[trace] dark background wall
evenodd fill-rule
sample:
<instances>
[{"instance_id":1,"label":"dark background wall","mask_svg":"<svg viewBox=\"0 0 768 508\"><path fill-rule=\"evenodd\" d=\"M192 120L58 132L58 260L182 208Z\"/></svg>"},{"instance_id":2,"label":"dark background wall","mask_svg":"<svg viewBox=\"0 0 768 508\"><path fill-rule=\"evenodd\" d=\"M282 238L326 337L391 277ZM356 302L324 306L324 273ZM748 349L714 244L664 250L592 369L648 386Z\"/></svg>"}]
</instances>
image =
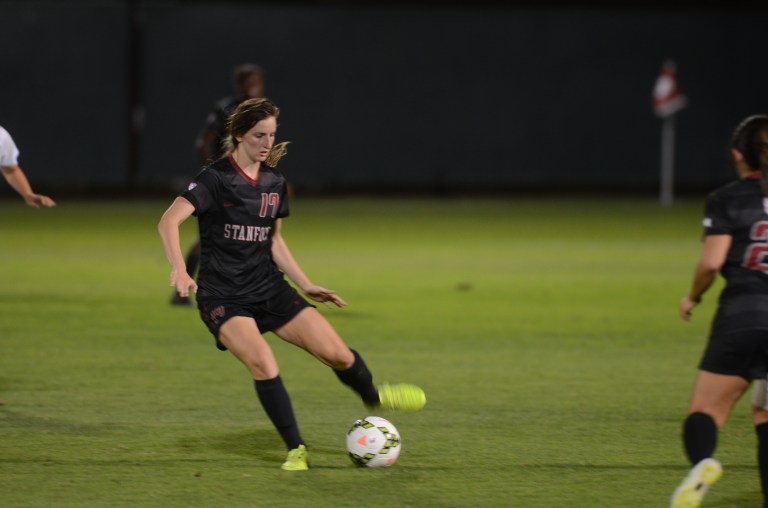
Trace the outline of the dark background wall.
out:
<instances>
[{"instance_id":1,"label":"dark background wall","mask_svg":"<svg viewBox=\"0 0 768 508\"><path fill-rule=\"evenodd\" d=\"M323 191L402 188L431 192L497 189L653 190L658 182L660 122L651 111L651 92L662 61L673 57L690 106L678 115L677 171L679 188L705 189L729 179L727 136L745 115L768 110L765 103L764 32L768 16L765 10L673 8L546 7L479 5L473 8L390 5L218 2L0 2L3 77L0 81L0 124L10 131L22 151L21 164L37 187L57 190L136 189L177 189L200 168L192 143L215 100L231 93L231 70L238 62L257 62L267 70L267 94L283 108L278 137L293 142L281 168L298 189ZM140 116L131 117L131 97L141 104ZM132 118L139 121L138 137L131 137Z\"/></svg>"}]
</instances>

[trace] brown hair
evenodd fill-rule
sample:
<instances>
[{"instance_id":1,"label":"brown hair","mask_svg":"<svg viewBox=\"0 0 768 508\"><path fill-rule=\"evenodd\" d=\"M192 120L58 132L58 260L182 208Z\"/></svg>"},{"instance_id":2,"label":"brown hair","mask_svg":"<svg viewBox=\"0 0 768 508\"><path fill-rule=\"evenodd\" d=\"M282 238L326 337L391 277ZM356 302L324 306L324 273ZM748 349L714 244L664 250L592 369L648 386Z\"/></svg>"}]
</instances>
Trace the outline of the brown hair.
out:
<instances>
[{"instance_id":1,"label":"brown hair","mask_svg":"<svg viewBox=\"0 0 768 508\"><path fill-rule=\"evenodd\" d=\"M752 169L762 173L762 186L764 194L768 197L768 115L754 115L747 118L740 123L735 130L731 141L732 147L741 153L747 165Z\"/></svg>"},{"instance_id":2,"label":"brown hair","mask_svg":"<svg viewBox=\"0 0 768 508\"><path fill-rule=\"evenodd\" d=\"M231 155L236 149L239 142L237 138L245 135L257 123L270 117L278 118L280 114L280 109L270 100L266 98L256 98L246 100L239 104L228 120L227 125L227 136L224 143L225 147L225 156ZM275 167L279 161L287 152L286 146L290 142L282 142L274 146L267 159L264 163L271 167Z\"/></svg>"}]
</instances>

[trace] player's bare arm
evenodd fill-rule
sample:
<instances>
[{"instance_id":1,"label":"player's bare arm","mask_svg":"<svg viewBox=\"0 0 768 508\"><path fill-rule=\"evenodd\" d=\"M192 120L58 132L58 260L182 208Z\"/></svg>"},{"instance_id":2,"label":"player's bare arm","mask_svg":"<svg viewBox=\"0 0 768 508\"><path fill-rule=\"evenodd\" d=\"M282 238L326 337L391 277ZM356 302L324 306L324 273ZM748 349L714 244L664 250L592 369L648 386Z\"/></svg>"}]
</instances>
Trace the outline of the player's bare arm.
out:
<instances>
[{"instance_id":1,"label":"player's bare arm","mask_svg":"<svg viewBox=\"0 0 768 508\"><path fill-rule=\"evenodd\" d=\"M174 287L180 296L185 297L189 296L190 289L195 293L197 289L197 284L187 273L183 255L181 250L179 236L179 226L193 214L195 208L188 200L182 197L178 197L163 215L158 225L158 230L161 237L166 256L171 266L170 285Z\"/></svg>"},{"instance_id":2,"label":"player's bare arm","mask_svg":"<svg viewBox=\"0 0 768 508\"><path fill-rule=\"evenodd\" d=\"M26 204L34 208L47 207L52 207L56 205L55 201L49 197L44 195L35 193L32 189L24 173L18 165L15 166L3 167L0 170L8 183L24 200Z\"/></svg>"},{"instance_id":3,"label":"player's bare arm","mask_svg":"<svg viewBox=\"0 0 768 508\"><path fill-rule=\"evenodd\" d=\"M348 304L333 291L313 284L305 274L296 261L281 234L282 223L282 219L277 219L274 224L274 231L272 239L272 257L277 266L310 298L314 300L325 304L330 307L331 303L339 307L343 307Z\"/></svg>"},{"instance_id":4,"label":"player's bare arm","mask_svg":"<svg viewBox=\"0 0 768 508\"><path fill-rule=\"evenodd\" d=\"M681 301L679 311L683 320L690 321L692 309L699 304L704 293L711 287L722 268L726 260L733 238L729 235L709 235L705 237L703 251L700 259L696 267L693 282L690 291Z\"/></svg>"}]
</instances>

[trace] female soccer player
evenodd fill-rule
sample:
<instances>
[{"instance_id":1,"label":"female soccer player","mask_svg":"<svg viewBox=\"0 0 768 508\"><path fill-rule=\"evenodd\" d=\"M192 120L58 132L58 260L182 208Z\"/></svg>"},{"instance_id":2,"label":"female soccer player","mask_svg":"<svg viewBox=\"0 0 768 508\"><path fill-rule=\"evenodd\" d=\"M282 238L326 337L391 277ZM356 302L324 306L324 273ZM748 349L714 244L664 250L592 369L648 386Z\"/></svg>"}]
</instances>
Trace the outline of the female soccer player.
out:
<instances>
[{"instance_id":1,"label":"female soccer player","mask_svg":"<svg viewBox=\"0 0 768 508\"><path fill-rule=\"evenodd\" d=\"M361 356L347 347L324 317L285 280L284 274L309 298L327 305L345 306L346 302L333 291L314 284L299 267L281 234L282 220L289 212L285 178L265 162L273 150L279 110L269 99L259 98L242 101L230 118L227 156L204 169L164 214L158 227L171 268L170 283L182 297L195 292L201 317L213 335L220 350L228 350L244 364L254 380L258 399L290 451L282 469L292 471L308 469L308 452L299 431L289 397L280 377L277 362L262 334L271 331L282 339L303 349L334 370L339 379L359 394L368 407L419 411L425 404L424 391L413 385L386 385L375 388L372 376ZM179 243L179 225L193 214L198 217L202 256L197 284L187 273Z\"/></svg>"},{"instance_id":2,"label":"female soccer player","mask_svg":"<svg viewBox=\"0 0 768 508\"><path fill-rule=\"evenodd\" d=\"M748 117L737 127L732 137L732 157L739 179L708 195L703 223L705 234L703 252L697 265L690 291L681 301L679 311L683 320L690 320L692 311L721 272L726 281L694 387L688 415L683 426L684 448L693 467L672 496L672 508L698 507L708 489L722 474L722 466L713 457L719 428L723 426L734 404L745 392L753 379L765 379L768 369L768 115ZM763 493L768 499L768 413L761 402L754 402L753 417L758 439L758 462Z\"/></svg>"},{"instance_id":3,"label":"female soccer player","mask_svg":"<svg viewBox=\"0 0 768 508\"><path fill-rule=\"evenodd\" d=\"M195 145L203 165L208 165L222 156L227 135L227 122L237 105L250 98L259 98L264 96L265 79L264 70L258 65L247 63L236 66L233 73L233 79L236 95L218 100L213 110L207 115L204 127L195 141ZM200 238L197 238L187 251L185 262L189 276L194 278L199 263L201 252ZM190 297L181 297L177 292L173 292L170 302L174 305L191 306Z\"/></svg>"}]
</instances>

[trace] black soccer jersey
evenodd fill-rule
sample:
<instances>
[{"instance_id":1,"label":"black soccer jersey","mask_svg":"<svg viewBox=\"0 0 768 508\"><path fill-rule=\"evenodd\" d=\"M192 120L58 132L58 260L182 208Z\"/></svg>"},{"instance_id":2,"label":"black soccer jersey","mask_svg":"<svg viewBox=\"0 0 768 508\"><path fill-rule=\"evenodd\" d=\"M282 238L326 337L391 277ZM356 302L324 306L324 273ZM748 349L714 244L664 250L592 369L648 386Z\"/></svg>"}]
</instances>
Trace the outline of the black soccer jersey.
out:
<instances>
[{"instance_id":1,"label":"black soccer jersey","mask_svg":"<svg viewBox=\"0 0 768 508\"><path fill-rule=\"evenodd\" d=\"M726 285L720 296L719 305L713 325L713 332L717 333L756 329L768 329L768 200L763 194L759 179L750 178L731 183L711 193L707 198L704 222L705 235L731 235L732 243L721 273L726 280Z\"/></svg>"},{"instance_id":2,"label":"black soccer jersey","mask_svg":"<svg viewBox=\"0 0 768 508\"><path fill-rule=\"evenodd\" d=\"M214 296L227 298L247 296L257 302L269 298L284 276L272 259L271 251L273 230L275 219L289 216L289 206L284 176L275 169L262 164L258 179L254 181L244 173L231 157L222 159L202 170L181 195L193 205L198 219L202 249L198 283L198 297Z\"/></svg>"}]
</instances>

